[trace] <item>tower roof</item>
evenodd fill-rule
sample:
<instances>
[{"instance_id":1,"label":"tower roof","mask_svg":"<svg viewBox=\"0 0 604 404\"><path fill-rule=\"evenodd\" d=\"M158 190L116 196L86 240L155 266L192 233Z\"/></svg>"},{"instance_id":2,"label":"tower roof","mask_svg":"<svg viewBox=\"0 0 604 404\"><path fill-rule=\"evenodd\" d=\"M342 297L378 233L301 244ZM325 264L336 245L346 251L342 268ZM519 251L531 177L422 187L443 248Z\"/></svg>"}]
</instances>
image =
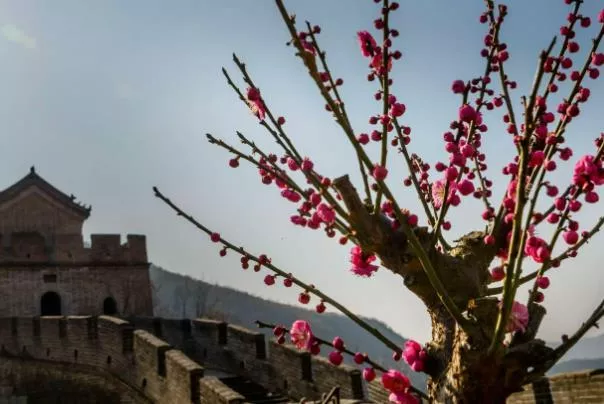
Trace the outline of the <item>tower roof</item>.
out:
<instances>
[{"instance_id":1,"label":"tower roof","mask_svg":"<svg viewBox=\"0 0 604 404\"><path fill-rule=\"evenodd\" d=\"M36 173L34 165L32 166L29 173L16 183L0 192L0 205L1 205L15 198L20 194L31 187L37 187L49 196L65 207L86 218L90 215L91 210L91 206L86 206L75 201L75 195L67 195L56 188Z\"/></svg>"}]
</instances>

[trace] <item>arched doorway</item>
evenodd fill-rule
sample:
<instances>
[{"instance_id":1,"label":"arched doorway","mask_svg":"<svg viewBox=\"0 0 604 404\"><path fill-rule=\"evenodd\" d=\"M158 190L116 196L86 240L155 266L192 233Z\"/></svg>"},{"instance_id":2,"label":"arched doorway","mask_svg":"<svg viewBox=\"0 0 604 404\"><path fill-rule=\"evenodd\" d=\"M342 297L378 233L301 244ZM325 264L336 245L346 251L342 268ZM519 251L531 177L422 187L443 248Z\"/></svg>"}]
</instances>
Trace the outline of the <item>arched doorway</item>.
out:
<instances>
[{"instance_id":1,"label":"arched doorway","mask_svg":"<svg viewBox=\"0 0 604 404\"><path fill-rule=\"evenodd\" d=\"M114 298L112 297L108 297L104 300L103 305L103 314L108 315L116 315L118 311L117 308L117 304Z\"/></svg>"},{"instance_id":2,"label":"arched doorway","mask_svg":"<svg viewBox=\"0 0 604 404\"><path fill-rule=\"evenodd\" d=\"M41 316L56 316L61 315L61 299L58 293L50 291L42 295L41 300Z\"/></svg>"}]
</instances>

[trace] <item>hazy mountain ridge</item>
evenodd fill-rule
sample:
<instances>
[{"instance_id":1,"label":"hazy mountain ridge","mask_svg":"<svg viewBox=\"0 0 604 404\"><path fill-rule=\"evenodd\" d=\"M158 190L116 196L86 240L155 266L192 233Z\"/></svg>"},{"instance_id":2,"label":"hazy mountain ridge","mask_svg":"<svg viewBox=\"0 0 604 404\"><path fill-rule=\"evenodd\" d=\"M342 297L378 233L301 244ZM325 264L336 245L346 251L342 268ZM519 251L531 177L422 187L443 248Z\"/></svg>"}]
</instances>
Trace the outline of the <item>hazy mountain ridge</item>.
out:
<instances>
[{"instance_id":1,"label":"hazy mountain ridge","mask_svg":"<svg viewBox=\"0 0 604 404\"><path fill-rule=\"evenodd\" d=\"M391 358L392 352L368 333L345 316L334 313L318 314L310 310L272 301L227 287L214 285L182 275L171 272L151 264L150 275L153 285L155 312L157 316L172 318L191 318L203 316L217 317L229 322L256 329L255 320L288 326L296 319L302 319L310 322L315 333L319 336L329 340L338 334L344 339L348 348L354 351L359 350L366 352L377 362L387 367L400 368L409 376L416 387L421 388L425 386L426 375L411 371L404 362L394 362ZM582 339L565 357L563 361L552 368L549 375L586 369L604 368L604 335ZM402 347L406 339L398 334L383 322L375 319L364 319L388 338ZM270 329L263 329L264 334L273 337ZM549 346L555 346L559 343L548 343ZM326 348L323 353L329 352Z\"/></svg>"},{"instance_id":2,"label":"hazy mountain ridge","mask_svg":"<svg viewBox=\"0 0 604 404\"><path fill-rule=\"evenodd\" d=\"M583 370L600 369L604 369L604 358L600 358L596 359L573 359L566 361L561 362L555 365L548 373L549 376L561 373L572 372Z\"/></svg>"}]
</instances>

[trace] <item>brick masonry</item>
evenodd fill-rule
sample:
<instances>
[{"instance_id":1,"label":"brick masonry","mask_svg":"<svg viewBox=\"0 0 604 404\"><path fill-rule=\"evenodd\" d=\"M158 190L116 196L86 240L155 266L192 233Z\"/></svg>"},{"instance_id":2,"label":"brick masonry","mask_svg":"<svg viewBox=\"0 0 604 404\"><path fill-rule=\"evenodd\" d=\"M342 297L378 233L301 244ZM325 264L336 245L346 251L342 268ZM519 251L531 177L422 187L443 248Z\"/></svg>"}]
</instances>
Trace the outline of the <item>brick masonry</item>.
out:
<instances>
[{"instance_id":1,"label":"brick masonry","mask_svg":"<svg viewBox=\"0 0 604 404\"><path fill-rule=\"evenodd\" d=\"M108 397L107 402L168 403L245 403L245 398L211 374L219 371L253 380L272 391L285 393L293 399L316 399L336 385L341 386L341 397L365 403L366 390L358 370L347 366L333 367L324 358L310 357L290 345L271 344L269 351L262 333L216 321L203 319L178 321L161 319L134 318L132 322L108 316L51 317L0 317L0 386L12 386L12 391L21 393L31 387L34 379L39 389L49 388L54 383L69 391L86 390L85 386L91 383ZM135 328L135 323L140 323L153 332ZM176 344L160 338L154 334L163 335Z\"/></svg>"},{"instance_id":2,"label":"brick masonry","mask_svg":"<svg viewBox=\"0 0 604 404\"><path fill-rule=\"evenodd\" d=\"M90 210L80 205L45 181L32 170L26 177L0 193L0 297L0 316L33 316L41 314L42 298L48 292L59 294L60 303L60 315L94 315L103 314L105 298L114 299L117 312L121 315L152 315L152 302L145 235L128 235L123 243L119 234L92 234L90 246L84 246L82 231L83 222L89 217Z\"/></svg>"},{"instance_id":3,"label":"brick masonry","mask_svg":"<svg viewBox=\"0 0 604 404\"><path fill-rule=\"evenodd\" d=\"M544 378L533 384L525 387L525 391L513 395L508 401L509 404L530 404L534 403L543 404L556 404L587 403L599 404L604 402L604 369L590 370L562 374L554 376L550 378Z\"/></svg>"}]
</instances>

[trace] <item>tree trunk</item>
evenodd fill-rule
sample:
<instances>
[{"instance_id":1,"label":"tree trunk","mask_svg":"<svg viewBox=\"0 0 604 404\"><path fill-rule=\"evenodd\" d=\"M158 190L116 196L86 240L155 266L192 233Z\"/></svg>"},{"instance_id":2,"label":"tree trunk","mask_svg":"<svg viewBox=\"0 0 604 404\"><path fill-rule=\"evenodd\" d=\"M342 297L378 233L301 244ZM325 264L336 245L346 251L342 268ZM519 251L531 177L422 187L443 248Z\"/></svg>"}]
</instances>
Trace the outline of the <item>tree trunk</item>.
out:
<instances>
[{"instance_id":1,"label":"tree trunk","mask_svg":"<svg viewBox=\"0 0 604 404\"><path fill-rule=\"evenodd\" d=\"M520 390L527 374L528 363L534 360L535 356L541 354L542 341L532 340L525 345L520 340L516 350L510 350L505 354L491 355L487 353L491 340L492 324L481 324L481 330L473 329L470 336L455 324L444 307L439 306L429 311L432 321L432 339L428 346L430 359L426 364L426 371L429 375L428 392L430 403L445 403L450 404L475 403L504 404L510 395ZM474 306L473 313L482 318L496 318L497 299L485 299Z\"/></svg>"}]
</instances>

